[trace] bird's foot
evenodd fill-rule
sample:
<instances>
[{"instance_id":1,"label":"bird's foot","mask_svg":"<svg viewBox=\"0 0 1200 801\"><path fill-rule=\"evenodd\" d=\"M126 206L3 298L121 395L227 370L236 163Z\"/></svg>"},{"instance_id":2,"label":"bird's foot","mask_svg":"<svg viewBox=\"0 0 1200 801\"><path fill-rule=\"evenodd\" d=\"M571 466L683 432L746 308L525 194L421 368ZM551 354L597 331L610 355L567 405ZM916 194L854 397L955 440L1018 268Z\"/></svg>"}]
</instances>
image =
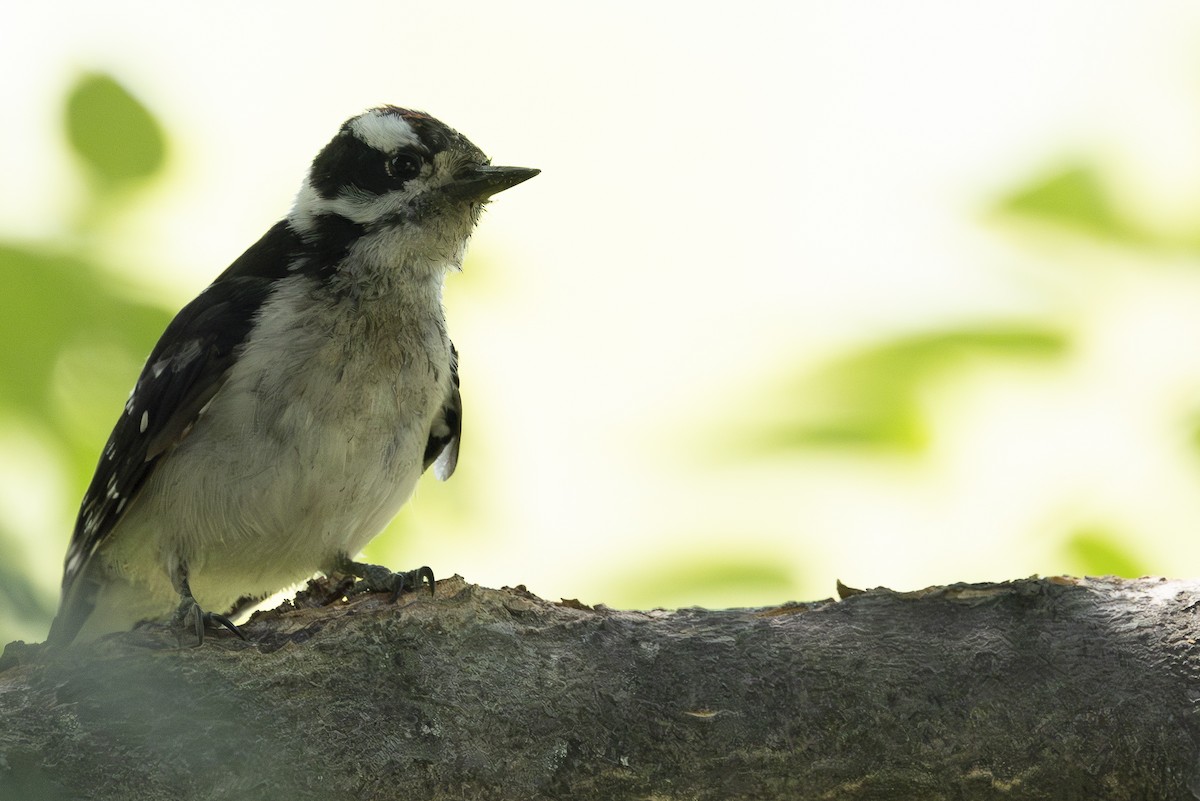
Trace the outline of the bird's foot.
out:
<instances>
[{"instance_id":1,"label":"bird's foot","mask_svg":"<svg viewBox=\"0 0 1200 801\"><path fill-rule=\"evenodd\" d=\"M435 579L432 570L426 566L404 572L396 572L382 566L355 562L348 559L342 559L336 567L336 571L359 579L345 591L346 598L367 592L391 592L390 601L394 603L404 591L417 591L427 581L432 596L435 586Z\"/></svg>"},{"instance_id":2,"label":"bird's foot","mask_svg":"<svg viewBox=\"0 0 1200 801\"><path fill-rule=\"evenodd\" d=\"M219 615L214 612L205 612L192 594L192 585L188 581L187 561L180 561L174 573L175 592L179 592L179 605L170 621L181 646L187 644L187 640L194 638L192 645L194 649L204 644L204 628L226 627L243 640L247 638L225 615Z\"/></svg>"},{"instance_id":3,"label":"bird's foot","mask_svg":"<svg viewBox=\"0 0 1200 801\"><path fill-rule=\"evenodd\" d=\"M181 646L188 645L195 647L202 645L204 641L206 628L224 627L244 640L248 639L228 617L203 610L193 597L189 595L183 597L171 620L171 627L175 632Z\"/></svg>"}]
</instances>

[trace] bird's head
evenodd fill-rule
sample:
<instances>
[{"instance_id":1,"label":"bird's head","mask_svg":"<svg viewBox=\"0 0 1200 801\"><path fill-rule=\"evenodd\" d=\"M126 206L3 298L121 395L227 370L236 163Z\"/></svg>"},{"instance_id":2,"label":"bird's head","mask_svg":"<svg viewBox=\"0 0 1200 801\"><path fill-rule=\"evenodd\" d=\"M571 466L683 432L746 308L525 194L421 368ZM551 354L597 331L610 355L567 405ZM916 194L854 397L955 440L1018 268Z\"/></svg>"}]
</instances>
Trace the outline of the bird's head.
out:
<instances>
[{"instance_id":1,"label":"bird's head","mask_svg":"<svg viewBox=\"0 0 1200 801\"><path fill-rule=\"evenodd\" d=\"M538 169L492 166L484 153L461 134L425 113L384 105L345 121L335 138L318 153L287 220L298 234L309 242L327 237L337 239L344 254L356 246L361 257L416 268L420 265L459 268L466 243L488 198L538 174Z\"/></svg>"}]
</instances>

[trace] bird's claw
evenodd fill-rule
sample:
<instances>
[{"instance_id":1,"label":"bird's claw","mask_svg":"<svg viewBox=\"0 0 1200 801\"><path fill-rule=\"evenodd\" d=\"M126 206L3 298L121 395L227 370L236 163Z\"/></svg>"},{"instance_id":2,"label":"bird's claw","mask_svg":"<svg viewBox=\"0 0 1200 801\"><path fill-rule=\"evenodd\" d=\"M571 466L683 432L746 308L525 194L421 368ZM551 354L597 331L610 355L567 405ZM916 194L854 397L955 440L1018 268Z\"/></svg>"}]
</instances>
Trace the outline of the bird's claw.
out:
<instances>
[{"instance_id":1,"label":"bird's claw","mask_svg":"<svg viewBox=\"0 0 1200 801\"><path fill-rule=\"evenodd\" d=\"M206 628L224 627L243 640L248 639L227 616L203 610L192 597L183 598L172 619L172 625L182 646L188 635L193 635L195 639L193 646L198 647L204 643Z\"/></svg>"},{"instance_id":2,"label":"bird's claw","mask_svg":"<svg viewBox=\"0 0 1200 801\"><path fill-rule=\"evenodd\" d=\"M342 566L346 572L360 579L345 594L349 597L368 592L391 592L390 602L395 603L405 590L417 591L423 583L428 583L431 595L435 592L435 578L431 569L427 566L404 572L396 572L382 566L357 563Z\"/></svg>"}]
</instances>

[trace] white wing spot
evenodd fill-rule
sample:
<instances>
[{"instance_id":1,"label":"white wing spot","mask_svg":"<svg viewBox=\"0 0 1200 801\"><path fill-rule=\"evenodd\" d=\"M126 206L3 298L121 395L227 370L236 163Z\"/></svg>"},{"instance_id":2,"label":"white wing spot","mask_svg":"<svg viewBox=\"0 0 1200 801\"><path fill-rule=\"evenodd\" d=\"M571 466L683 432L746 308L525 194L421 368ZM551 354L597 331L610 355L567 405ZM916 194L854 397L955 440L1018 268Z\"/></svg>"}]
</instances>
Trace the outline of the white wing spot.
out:
<instances>
[{"instance_id":1,"label":"white wing spot","mask_svg":"<svg viewBox=\"0 0 1200 801\"><path fill-rule=\"evenodd\" d=\"M148 427L149 421L148 411L144 411L141 417L140 424L140 432L145 433Z\"/></svg>"}]
</instances>

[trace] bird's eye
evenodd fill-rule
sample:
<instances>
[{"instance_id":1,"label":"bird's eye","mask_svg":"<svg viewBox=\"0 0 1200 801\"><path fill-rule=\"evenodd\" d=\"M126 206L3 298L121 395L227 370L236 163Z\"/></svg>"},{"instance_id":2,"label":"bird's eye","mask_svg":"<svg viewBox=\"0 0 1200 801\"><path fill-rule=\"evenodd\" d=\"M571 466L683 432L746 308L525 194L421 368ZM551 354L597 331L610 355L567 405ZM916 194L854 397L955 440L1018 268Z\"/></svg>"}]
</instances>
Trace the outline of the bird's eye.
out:
<instances>
[{"instance_id":1,"label":"bird's eye","mask_svg":"<svg viewBox=\"0 0 1200 801\"><path fill-rule=\"evenodd\" d=\"M386 163L387 175L396 181L403 182L416 177L422 172L423 160L419 154L409 151L402 151L390 157Z\"/></svg>"}]
</instances>

